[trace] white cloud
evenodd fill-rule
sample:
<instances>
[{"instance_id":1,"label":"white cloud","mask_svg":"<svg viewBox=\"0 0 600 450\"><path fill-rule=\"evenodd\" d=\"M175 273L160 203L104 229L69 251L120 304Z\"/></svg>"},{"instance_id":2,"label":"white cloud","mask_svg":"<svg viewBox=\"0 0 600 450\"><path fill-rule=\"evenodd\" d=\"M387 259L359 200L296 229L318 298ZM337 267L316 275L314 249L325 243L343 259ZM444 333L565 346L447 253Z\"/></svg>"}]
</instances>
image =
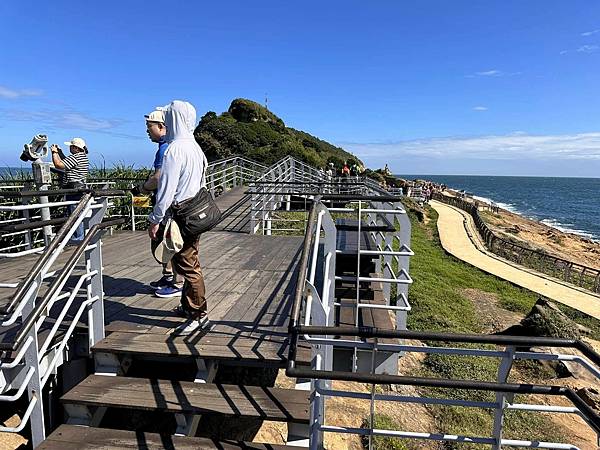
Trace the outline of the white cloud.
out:
<instances>
[{"instance_id":1,"label":"white cloud","mask_svg":"<svg viewBox=\"0 0 600 450\"><path fill-rule=\"evenodd\" d=\"M487 107L483 106L477 106L473 107L473 110L476 111L487 111L488 109Z\"/></svg>"},{"instance_id":2,"label":"white cloud","mask_svg":"<svg viewBox=\"0 0 600 450\"><path fill-rule=\"evenodd\" d=\"M39 96L43 94L42 90L32 89L12 89L5 86L0 86L0 97L7 99L16 99L22 97Z\"/></svg>"},{"instance_id":3,"label":"white cloud","mask_svg":"<svg viewBox=\"0 0 600 450\"><path fill-rule=\"evenodd\" d=\"M562 135L531 135L519 132L508 135L471 137L449 137L421 139L388 143L349 143L341 144L348 150L354 152L363 159L384 158L399 160L410 157L418 157L442 159L451 159L455 158L485 160L517 160L530 159L543 161L552 160L587 160L600 162L600 132Z\"/></svg>"},{"instance_id":4,"label":"white cloud","mask_svg":"<svg viewBox=\"0 0 600 450\"><path fill-rule=\"evenodd\" d=\"M95 117L68 107L60 110L52 110L48 109L31 111L32 110L8 109L4 109L0 110L0 116L5 120L9 120L29 122L36 122L40 129L47 128L56 128L89 131L114 135L127 138L139 139L143 136L136 136L130 135L113 130L123 124L125 120L114 118L105 118Z\"/></svg>"},{"instance_id":5,"label":"white cloud","mask_svg":"<svg viewBox=\"0 0 600 450\"><path fill-rule=\"evenodd\" d=\"M581 37L582 36L586 37L591 36L595 34L600 33L600 29L597 29L593 30L581 33Z\"/></svg>"},{"instance_id":6,"label":"white cloud","mask_svg":"<svg viewBox=\"0 0 600 450\"><path fill-rule=\"evenodd\" d=\"M561 55L563 55L568 53L568 52L567 50L563 50L558 53Z\"/></svg>"},{"instance_id":7,"label":"white cloud","mask_svg":"<svg viewBox=\"0 0 600 450\"><path fill-rule=\"evenodd\" d=\"M507 77L521 75L523 72L505 72L500 70L494 69L490 69L492 70L480 71L465 76L468 78L485 77Z\"/></svg>"},{"instance_id":8,"label":"white cloud","mask_svg":"<svg viewBox=\"0 0 600 450\"><path fill-rule=\"evenodd\" d=\"M600 48L600 46L596 45L582 45L584 46L580 46L576 51L582 53L592 53L598 51Z\"/></svg>"},{"instance_id":9,"label":"white cloud","mask_svg":"<svg viewBox=\"0 0 600 450\"><path fill-rule=\"evenodd\" d=\"M494 69L492 70L476 72L475 75L480 76L488 76L495 77L502 76L504 73L501 71Z\"/></svg>"}]
</instances>

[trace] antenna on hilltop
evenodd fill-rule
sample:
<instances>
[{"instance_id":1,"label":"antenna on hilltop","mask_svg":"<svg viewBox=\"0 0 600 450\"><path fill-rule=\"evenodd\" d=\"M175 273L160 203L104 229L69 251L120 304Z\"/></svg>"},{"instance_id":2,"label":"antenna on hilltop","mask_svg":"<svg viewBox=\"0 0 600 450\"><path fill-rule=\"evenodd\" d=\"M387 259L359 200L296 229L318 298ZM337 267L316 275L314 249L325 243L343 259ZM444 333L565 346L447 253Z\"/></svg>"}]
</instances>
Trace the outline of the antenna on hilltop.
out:
<instances>
[{"instance_id":1,"label":"antenna on hilltop","mask_svg":"<svg viewBox=\"0 0 600 450\"><path fill-rule=\"evenodd\" d=\"M268 95L269 94L265 93L265 108L268 109Z\"/></svg>"}]
</instances>

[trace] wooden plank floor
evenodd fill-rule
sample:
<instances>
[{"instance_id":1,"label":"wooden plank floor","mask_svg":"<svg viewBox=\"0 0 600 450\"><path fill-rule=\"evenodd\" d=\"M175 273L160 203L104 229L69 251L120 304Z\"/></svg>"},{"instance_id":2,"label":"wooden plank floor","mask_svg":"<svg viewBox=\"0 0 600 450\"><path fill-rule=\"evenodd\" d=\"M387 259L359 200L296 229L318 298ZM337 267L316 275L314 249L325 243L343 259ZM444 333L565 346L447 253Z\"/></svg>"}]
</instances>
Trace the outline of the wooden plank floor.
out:
<instances>
[{"instance_id":1,"label":"wooden plank floor","mask_svg":"<svg viewBox=\"0 0 600 450\"><path fill-rule=\"evenodd\" d=\"M105 257L105 314L108 332L113 334L96 348L107 351L183 355L202 355L219 359L284 361L287 351L287 326L295 288L295 271L299 258L303 239L298 237L270 237L221 232L210 232L202 236L200 243L200 261L205 279L209 316L215 325L208 333L183 337L176 334L173 330L185 320L178 317L171 311L179 302L179 298L164 299L155 297L148 283L160 277L160 266L150 257L148 237L143 233L129 233L107 239L103 248Z\"/></svg>"},{"instance_id":2,"label":"wooden plank floor","mask_svg":"<svg viewBox=\"0 0 600 450\"><path fill-rule=\"evenodd\" d=\"M303 237L272 237L218 231L206 233L201 237L199 257L206 283L209 316L215 325L209 333L184 337L173 334L173 330L185 320L176 316L172 310L179 302L179 298L157 298L148 283L161 277L161 267L151 255L149 238L146 232L121 231L103 238L103 253L106 331L112 333L110 345L118 347L128 340L130 346L138 345L140 352L152 348L162 355L167 350L174 354L190 355L209 354L231 360L276 361L283 363L287 354L287 326L295 288L295 270L299 260ZM9 282L24 276L36 260L36 255L0 261L0 282ZM223 208L230 203L234 205L244 195L241 187L235 191L218 197ZM0 301L9 299L13 289L0 289ZM66 259L71 250L67 250L59 259Z\"/></svg>"}]
</instances>

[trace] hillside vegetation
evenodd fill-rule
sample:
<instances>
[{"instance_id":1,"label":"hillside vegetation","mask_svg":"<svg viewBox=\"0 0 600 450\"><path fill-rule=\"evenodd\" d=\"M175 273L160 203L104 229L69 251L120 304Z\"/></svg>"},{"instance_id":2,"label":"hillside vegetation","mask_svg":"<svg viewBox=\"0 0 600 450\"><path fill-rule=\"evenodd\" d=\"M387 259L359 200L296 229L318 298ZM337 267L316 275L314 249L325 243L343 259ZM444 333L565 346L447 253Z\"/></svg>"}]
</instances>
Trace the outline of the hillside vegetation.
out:
<instances>
[{"instance_id":1,"label":"hillside vegetation","mask_svg":"<svg viewBox=\"0 0 600 450\"><path fill-rule=\"evenodd\" d=\"M344 161L361 163L359 159L343 149L304 132L285 126L283 120L258 103L245 99L234 99L231 104L228 111L218 115L212 111L205 114L201 119L194 133L196 139L210 161L240 155L268 165L272 164L285 156L290 155L311 165L323 168L331 161L337 167L341 167Z\"/></svg>"}]
</instances>

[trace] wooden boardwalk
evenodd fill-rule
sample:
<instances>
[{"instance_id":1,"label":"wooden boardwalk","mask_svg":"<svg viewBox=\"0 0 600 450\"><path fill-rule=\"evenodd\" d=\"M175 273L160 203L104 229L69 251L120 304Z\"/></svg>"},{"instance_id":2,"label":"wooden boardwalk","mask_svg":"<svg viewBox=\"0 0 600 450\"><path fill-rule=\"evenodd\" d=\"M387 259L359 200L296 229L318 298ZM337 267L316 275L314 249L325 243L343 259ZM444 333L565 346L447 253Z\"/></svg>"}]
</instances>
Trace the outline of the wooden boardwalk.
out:
<instances>
[{"instance_id":1,"label":"wooden boardwalk","mask_svg":"<svg viewBox=\"0 0 600 450\"><path fill-rule=\"evenodd\" d=\"M303 241L302 237L271 237L245 234L218 231L206 233L200 239L200 261L205 279L209 316L215 325L208 333L200 333L185 337L173 333L174 329L185 321L172 311L179 302L179 298L157 298L148 283L161 278L161 267L151 255L149 238L145 231L122 231L103 237L104 292L105 317L107 338L98 345L98 350L112 353L145 354L201 357L229 362L283 366L287 353L287 325L295 287L295 274ZM33 255L19 258L0 260L0 282L15 282L24 277L38 256ZM243 216L239 205L245 205L243 188L237 188L217 198L221 211L234 210L233 217ZM14 289L2 288L0 292L0 306L7 304ZM54 266L59 267L72 251L68 247ZM10 340L10 333L4 333L0 340ZM75 270L73 278L82 270Z\"/></svg>"}]
</instances>

